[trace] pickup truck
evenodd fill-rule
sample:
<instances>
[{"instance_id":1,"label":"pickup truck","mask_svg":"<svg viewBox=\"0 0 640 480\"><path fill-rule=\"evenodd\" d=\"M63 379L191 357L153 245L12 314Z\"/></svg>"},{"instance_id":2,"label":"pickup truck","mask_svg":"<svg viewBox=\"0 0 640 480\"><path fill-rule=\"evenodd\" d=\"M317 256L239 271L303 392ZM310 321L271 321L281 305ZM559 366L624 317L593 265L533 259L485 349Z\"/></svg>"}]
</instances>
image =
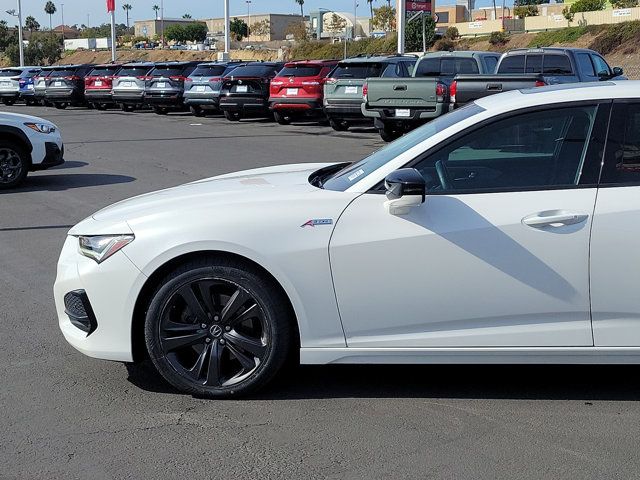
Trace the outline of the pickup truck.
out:
<instances>
[{"instance_id":1,"label":"pickup truck","mask_svg":"<svg viewBox=\"0 0 640 480\"><path fill-rule=\"evenodd\" d=\"M451 109L462 107L466 104L487 96L512 90L518 90L542 86L546 85L544 78L541 74L510 74L506 75L457 75L449 88L450 102Z\"/></svg>"},{"instance_id":2,"label":"pickup truck","mask_svg":"<svg viewBox=\"0 0 640 480\"><path fill-rule=\"evenodd\" d=\"M550 47L546 48L514 49L503 54L498 63L495 74L542 74L546 84L593 82L616 79L617 80L625 80L622 68L618 67L611 68L603 57L593 50L577 48Z\"/></svg>"},{"instance_id":3,"label":"pickup truck","mask_svg":"<svg viewBox=\"0 0 640 480\"><path fill-rule=\"evenodd\" d=\"M368 78L363 90L363 100L361 108L363 116L374 119L374 124L383 140L388 141L394 140L404 133L449 111L449 87L457 74L490 74L494 72L500 55L493 52L469 51L455 51L453 52L434 52L423 55L416 64L410 78Z\"/></svg>"}]
</instances>

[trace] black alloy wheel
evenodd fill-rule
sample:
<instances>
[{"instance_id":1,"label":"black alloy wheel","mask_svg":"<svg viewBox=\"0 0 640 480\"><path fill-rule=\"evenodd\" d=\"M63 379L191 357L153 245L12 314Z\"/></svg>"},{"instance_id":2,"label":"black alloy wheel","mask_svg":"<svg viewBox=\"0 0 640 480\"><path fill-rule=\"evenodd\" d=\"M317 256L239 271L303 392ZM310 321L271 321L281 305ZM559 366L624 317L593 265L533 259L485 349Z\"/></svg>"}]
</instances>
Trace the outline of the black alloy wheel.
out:
<instances>
[{"instance_id":1,"label":"black alloy wheel","mask_svg":"<svg viewBox=\"0 0 640 480\"><path fill-rule=\"evenodd\" d=\"M264 385L280 370L288 353L291 319L278 289L250 270L242 270L230 265L205 265L202 261L173 273L154 296L147 314L145 326L145 335L148 352L159 373L170 383L184 392L211 397L223 397L247 393Z\"/></svg>"},{"instance_id":2,"label":"black alloy wheel","mask_svg":"<svg viewBox=\"0 0 640 480\"><path fill-rule=\"evenodd\" d=\"M27 158L27 154L24 149L17 145L10 142L3 142L0 146L0 189L7 189L16 187L24 180L28 172L29 162Z\"/></svg>"}]
</instances>

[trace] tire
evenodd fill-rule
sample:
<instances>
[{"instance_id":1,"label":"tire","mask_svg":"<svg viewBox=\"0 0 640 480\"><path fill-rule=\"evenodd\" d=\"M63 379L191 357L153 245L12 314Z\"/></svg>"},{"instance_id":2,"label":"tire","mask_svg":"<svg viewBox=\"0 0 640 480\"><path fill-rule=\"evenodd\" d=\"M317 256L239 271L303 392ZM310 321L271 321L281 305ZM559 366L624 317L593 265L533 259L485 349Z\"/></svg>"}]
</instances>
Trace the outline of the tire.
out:
<instances>
[{"instance_id":1,"label":"tire","mask_svg":"<svg viewBox=\"0 0 640 480\"><path fill-rule=\"evenodd\" d=\"M100 111L105 111L107 109L107 105L106 104L96 103L98 104L94 104L95 108Z\"/></svg>"},{"instance_id":2,"label":"tire","mask_svg":"<svg viewBox=\"0 0 640 480\"><path fill-rule=\"evenodd\" d=\"M0 144L0 190L14 188L20 185L26 177L28 172L30 162L27 152L21 145L8 141L2 141Z\"/></svg>"},{"instance_id":3,"label":"tire","mask_svg":"<svg viewBox=\"0 0 640 480\"><path fill-rule=\"evenodd\" d=\"M341 121L333 119L330 119L329 122L330 126L336 131L347 131L349 128L349 124L345 121Z\"/></svg>"},{"instance_id":4,"label":"tire","mask_svg":"<svg viewBox=\"0 0 640 480\"><path fill-rule=\"evenodd\" d=\"M122 111L125 112L132 112L135 110L135 106L126 104L121 104L120 106Z\"/></svg>"},{"instance_id":5,"label":"tire","mask_svg":"<svg viewBox=\"0 0 640 480\"><path fill-rule=\"evenodd\" d=\"M291 117L276 111L274 111L273 114L275 120L278 124L283 125L289 125L291 122Z\"/></svg>"},{"instance_id":6,"label":"tire","mask_svg":"<svg viewBox=\"0 0 640 480\"><path fill-rule=\"evenodd\" d=\"M16 103L16 99L14 98L3 98L2 101L3 104L7 106L11 106L15 104Z\"/></svg>"},{"instance_id":7,"label":"tire","mask_svg":"<svg viewBox=\"0 0 640 480\"><path fill-rule=\"evenodd\" d=\"M241 117L240 113L238 112L224 111L224 115L227 120L232 121L239 121Z\"/></svg>"},{"instance_id":8,"label":"tire","mask_svg":"<svg viewBox=\"0 0 640 480\"><path fill-rule=\"evenodd\" d=\"M203 117L205 116L205 112L204 111L201 107L197 106L190 106L190 110L191 114L197 117Z\"/></svg>"},{"instance_id":9,"label":"tire","mask_svg":"<svg viewBox=\"0 0 640 480\"><path fill-rule=\"evenodd\" d=\"M156 107L153 107L154 112L159 115L167 115L168 113L168 108L155 106Z\"/></svg>"},{"instance_id":10,"label":"tire","mask_svg":"<svg viewBox=\"0 0 640 480\"><path fill-rule=\"evenodd\" d=\"M330 125L330 121L326 118L322 118L318 120L318 124L321 126L328 126Z\"/></svg>"},{"instance_id":11,"label":"tire","mask_svg":"<svg viewBox=\"0 0 640 480\"><path fill-rule=\"evenodd\" d=\"M168 382L182 392L208 398L226 398L251 393L265 386L283 367L292 345L293 318L279 287L252 266L228 260L211 258L193 261L181 266L165 277L153 295L145 319L145 342L149 356L158 373ZM188 305L196 306L192 310Z\"/></svg>"},{"instance_id":12,"label":"tire","mask_svg":"<svg viewBox=\"0 0 640 480\"><path fill-rule=\"evenodd\" d=\"M402 136L402 132L400 131L394 130L387 126L383 128L378 129L379 134L383 141L387 142L391 142L401 137Z\"/></svg>"},{"instance_id":13,"label":"tire","mask_svg":"<svg viewBox=\"0 0 640 480\"><path fill-rule=\"evenodd\" d=\"M68 104L63 102L55 102L54 105L56 109L66 109L68 106Z\"/></svg>"}]
</instances>

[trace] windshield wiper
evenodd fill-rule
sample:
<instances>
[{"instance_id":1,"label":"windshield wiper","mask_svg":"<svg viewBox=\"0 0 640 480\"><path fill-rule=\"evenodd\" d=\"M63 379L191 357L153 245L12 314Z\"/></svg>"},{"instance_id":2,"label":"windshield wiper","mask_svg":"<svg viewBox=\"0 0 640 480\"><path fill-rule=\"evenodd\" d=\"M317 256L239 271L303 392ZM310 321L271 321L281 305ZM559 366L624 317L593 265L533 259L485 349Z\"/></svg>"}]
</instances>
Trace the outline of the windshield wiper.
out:
<instances>
[{"instance_id":1,"label":"windshield wiper","mask_svg":"<svg viewBox=\"0 0 640 480\"><path fill-rule=\"evenodd\" d=\"M337 164L328 166L316 171L310 176L309 181L310 184L318 188L323 188L324 183L336 173L340 171L344 168L352 164L354 162L345 162Z\"/></svg>"}]
</instances>

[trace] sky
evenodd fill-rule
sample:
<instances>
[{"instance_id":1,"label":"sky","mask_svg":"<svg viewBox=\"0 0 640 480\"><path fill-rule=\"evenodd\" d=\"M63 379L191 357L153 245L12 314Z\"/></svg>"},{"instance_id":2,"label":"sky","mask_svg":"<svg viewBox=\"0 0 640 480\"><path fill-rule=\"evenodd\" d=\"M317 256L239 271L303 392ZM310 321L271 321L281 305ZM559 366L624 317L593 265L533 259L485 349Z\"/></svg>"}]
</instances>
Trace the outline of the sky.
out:
<instances>
[{"instance_id":1,"label":"sky","mask_svg":"<svg viewBox=\"0 0 640 480\"><path fill-rule=\"evenodd\" d=\"M58 10L53 19L53 26L62 24L60 4L64 4L64 21L66 25L87 24L87 14L91 26L109 22L109 17L106 11L106 0L53 0ZM223 13L223 0L164 0L165 18L181 17L188 12L193 18L221 17ZM126 23L126 17L121 5L128 3L134 7L130 12L130 22L154 18L152 7L156 4L160 5L160 0L116 0L116 23ZM251 0L251 13L300 13L299 5L293 0ZM305 14L319 8L353 12L353 0L305 0L304 5ZM44 11L45 0L22 0L23 19L29 15L35 16L41 25L48 26L50 20ZM0 0L1 12L0 19L4 19L11 25L17 23L14 18L4 12L16 7L16 0ZM246 14L247 6L244 0L230 0L230 15ZM368 4L366 0L358 0L358 16L368 16ZM374 7L386 5L386 0L374 0ZM441 0L439 4L454 3L454 0ZM481 1L476 4L489 3Z\"/></svg>"}]
</instances>

